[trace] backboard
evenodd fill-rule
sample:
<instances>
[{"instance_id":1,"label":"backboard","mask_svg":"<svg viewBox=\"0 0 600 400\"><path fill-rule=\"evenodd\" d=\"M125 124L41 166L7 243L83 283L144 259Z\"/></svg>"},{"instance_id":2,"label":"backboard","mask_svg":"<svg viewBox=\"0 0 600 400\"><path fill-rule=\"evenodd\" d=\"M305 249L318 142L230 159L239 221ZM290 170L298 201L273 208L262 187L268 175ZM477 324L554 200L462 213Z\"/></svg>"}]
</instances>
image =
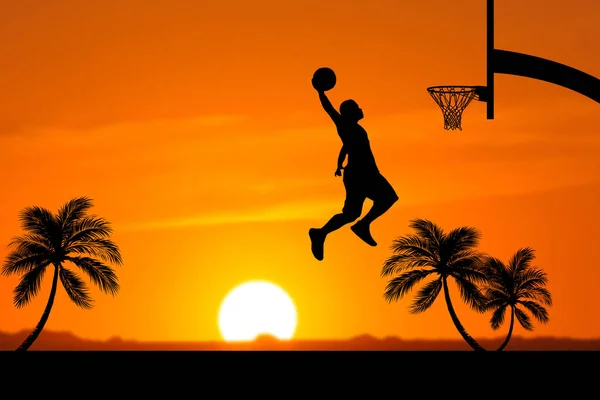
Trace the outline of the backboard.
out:
<instances>
[{"instance_id":1,"label":"backboard","mask_svg":"<svg viewBox=\"0 0 600 400\"><path fill-rule=\"evenodd\" d=\"M474 100L488 103L486 108L487 119L494 119L494 75L495 71L494 24L494 0L486 0L486 77L485 85L480 84L475 86L461 85L453 85L431 86L426 89L441 109L444 117L444 129L449 130L462 129L461 123L463 110Z\"/></svg>"},{"instance_id":2,"label":"backboard","mask_svg":"<svg viewBox=\"0 0 600 400\"><path fill-rule=\"evenodd\" d=\"M494 119L494 69L493 65L494 61L493 57L495 45L494 42L494 0L487 0L486 11L486 86L486 94L484 100L487 104L487 119L490 120Z\"/></svg>"},{"instance_id":3,"label":"backboard","mask_svg":"<svg viewBox=\"0 0 600 400\"><path fill-rule=\"evenodd\" d=\"M574 91L600 103L600 79L565 64L528 54L495 48L494 38L495 34L494 0L486 0L486 86L472 86L458 85L432 86L427 89L444 114L444 129L458 129L462 130L461 123L462 112L472 99L487 103L486 113L488 121L494 119L495 105L495 74L505 74L536 79L561 86Z\"/></svg>"}]
</instances>

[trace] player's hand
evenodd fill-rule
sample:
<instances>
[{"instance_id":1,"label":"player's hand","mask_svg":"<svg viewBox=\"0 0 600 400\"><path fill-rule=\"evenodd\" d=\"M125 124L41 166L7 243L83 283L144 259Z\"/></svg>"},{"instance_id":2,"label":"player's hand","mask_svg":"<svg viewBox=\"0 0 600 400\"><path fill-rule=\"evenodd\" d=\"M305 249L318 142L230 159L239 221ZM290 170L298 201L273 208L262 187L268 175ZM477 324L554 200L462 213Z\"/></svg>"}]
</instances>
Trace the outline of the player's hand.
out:
<instances>
[{"instance_id":1,"label":"player's hand","mask_svg":"<svg viewBox=\"0 0 600 400\"><path fill-rule=\"evenodd\" d=\"M340 171L344 168L337 168L335 172L335 176L342 176L342 172Z\"/></svg>"}]
</instances>

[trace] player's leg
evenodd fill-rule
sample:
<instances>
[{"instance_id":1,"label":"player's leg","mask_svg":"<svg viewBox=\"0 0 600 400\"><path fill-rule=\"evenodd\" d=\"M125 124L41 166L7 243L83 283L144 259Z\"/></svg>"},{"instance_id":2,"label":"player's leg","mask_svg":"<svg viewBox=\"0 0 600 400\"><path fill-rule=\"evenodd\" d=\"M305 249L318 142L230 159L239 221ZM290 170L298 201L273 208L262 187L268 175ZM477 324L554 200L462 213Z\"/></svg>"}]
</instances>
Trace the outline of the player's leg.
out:
<instances>
[{"instance_id":1,"label":"player's leg","mask_svg":"<svg viewBox=\"0 0 600 400\"><path fill-rule=\"evenodd\" d=\"M324 256L324 242L328 234L339 229L345 225L354 221L359 218L362 212L362 208L366 197L361 194L356 192L346 185L346 199L341 213L335 215L321 228L311 228L309 231L309 235L311 242L311 251L317 260L322 260Z\"/></svg>"},{"instance_id":2,"label":"player's leg","mask_svg":"<svg viewBox=\"0 0 600 400\"><path fill-rule=\"evenodd\" d=\"M368 197L373 200L373 205L364 217L351 227L352 231L364 241L371 246L376 246L377 244L370 232L370 224L376 219L382 215L391 208L391 206L399 199L395 191L389 182L380 174L373 179L372 184L369 188Z\"/></svg>"},{"instance_id":3,"label":"player's leg","mask_svg":"<svg viewBox=\"0 0 600 400\"><path fill-rule=\"evenodd\" d=\"M339 229L345 225L354 221L359 218L362 212L362 207L366 197L354 196L356 197L347 198L345 202L342 212L333 216L320 230L326 235L334 231Z\"/></svg>"},{"instance_id":4,"label":"player's leg","mask_svg":"<svg viewBox=\"0 0 600 400\"><path fill-rule=\"evenodd\" d=\"M366 215L360 221L364 223L369 224L389 210L394 203L399 199L397 194L386 178L379 174L379 176L374 179L373 193L370 197L373 201L373 205Z\"/></svg>"}]
</instances>

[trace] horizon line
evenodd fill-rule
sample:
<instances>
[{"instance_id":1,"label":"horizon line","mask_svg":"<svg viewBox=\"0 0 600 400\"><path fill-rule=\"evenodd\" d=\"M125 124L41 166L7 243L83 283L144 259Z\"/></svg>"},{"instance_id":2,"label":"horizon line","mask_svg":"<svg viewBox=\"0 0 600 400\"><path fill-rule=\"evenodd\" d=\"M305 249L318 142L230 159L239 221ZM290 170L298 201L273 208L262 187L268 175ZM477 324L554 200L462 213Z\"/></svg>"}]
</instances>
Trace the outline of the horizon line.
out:
<instances>
[{"instance_id":1,"label":"horizon line","mask_svg":"<svg viewBox=\"0 0 600 400\"><path fill-rule=\"evenodd\" d=\"M376 341L397 340L407 342L454 342L452 341L462 342L463 338L447 338L443 337L437 338L404 338L396 335L378 336L367 333L359 334L344 338L299 338L281 339L271 334L266 333L260 334L251 340L227 341L223 339L174 340L163 339L149 340L142 339L126 338L116 335L110 337L106 339L90 338L81 336L71 331L65 330L45 330L41 332L40 336L44 334L68 335L83 341L98 342L108 342L117 340L124 342L132 342L153 344L160 343L205 343L240 344L251 343L268 340L284 343L295 342L322 342L326 341L337 342L344 342L362 339L366 339ZM600 341L600 336L590 337L559 336L555 335L543 335L527 337L520 335L512 335L512 338L526 341L541 340L560 340L583 341ZM24 328L18 331L10 332L0 330L0 336L4 335L9 336L27 335L32 331ZM488 336L477 338L480 341L489 341L504 340L506 336L500 335L496 336Z\"/></svg>"}]
</instances>

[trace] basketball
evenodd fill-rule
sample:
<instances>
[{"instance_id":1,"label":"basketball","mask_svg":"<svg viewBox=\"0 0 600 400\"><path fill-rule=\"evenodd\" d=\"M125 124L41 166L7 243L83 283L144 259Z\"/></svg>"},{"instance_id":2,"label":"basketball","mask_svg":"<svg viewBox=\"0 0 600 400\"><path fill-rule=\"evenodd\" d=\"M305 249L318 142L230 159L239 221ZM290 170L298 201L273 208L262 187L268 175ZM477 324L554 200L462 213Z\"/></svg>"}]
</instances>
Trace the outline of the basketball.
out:
<instances>
[{"instance_id":1,"label":"basketball","mask_svg":"<svg viewBox=\"0 0 600 400\"><path fill-rule=\"evenodd\" d=\"M317 90L327 91L333 89L336 83L336 76L334 72L331 68L323 67L316 70L313 75L312 80L312 86Z\"/></svg>"}]
</instances>

